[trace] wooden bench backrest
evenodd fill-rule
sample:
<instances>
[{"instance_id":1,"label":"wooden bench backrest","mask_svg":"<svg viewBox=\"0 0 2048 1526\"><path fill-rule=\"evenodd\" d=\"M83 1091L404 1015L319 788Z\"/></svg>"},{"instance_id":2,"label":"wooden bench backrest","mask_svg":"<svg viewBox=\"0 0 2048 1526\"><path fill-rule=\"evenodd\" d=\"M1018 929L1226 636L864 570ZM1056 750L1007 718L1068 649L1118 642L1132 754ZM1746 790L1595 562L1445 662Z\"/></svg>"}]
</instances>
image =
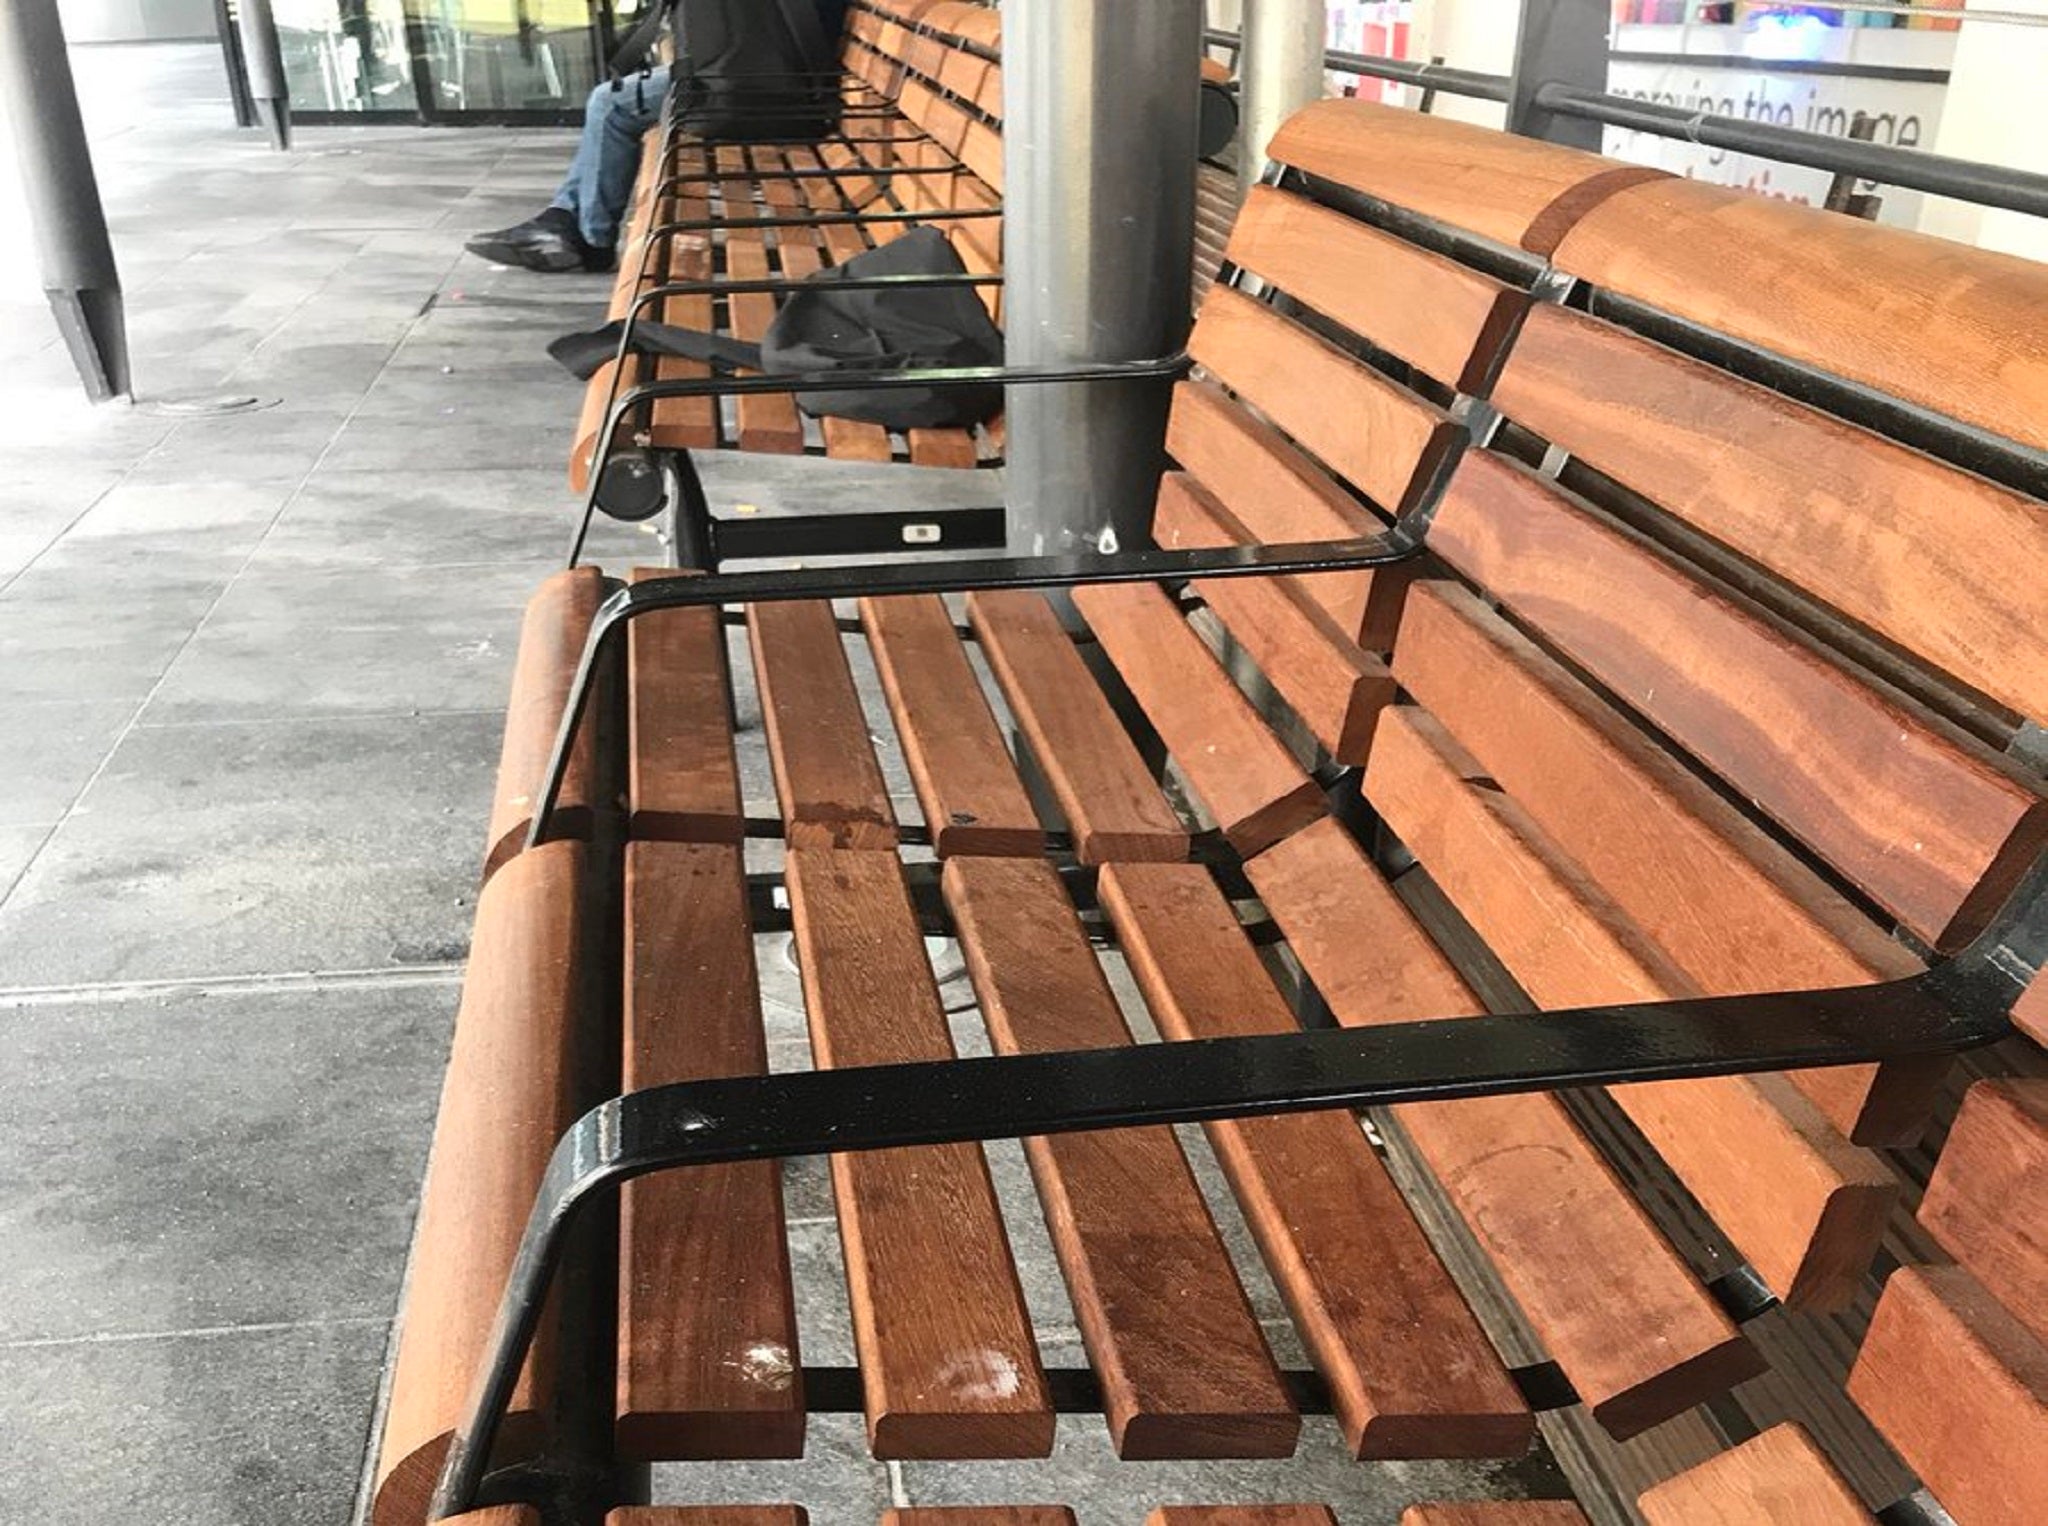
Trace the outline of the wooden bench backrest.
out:
<instances>
[{"instance_id":1,"label":"wooden bench backrest","mask_svg":"<svg viewBox=\"0 0 2048 1526\"><path fill-rule=\"evenodd\" d=\"M963 0L902 4L860 0L849 13L847 60L850 69L895 103L905 118L928 135L930 141L874 149L876 162L896 161L911 169L942 170L955 163L966 165L967 174L904 174L891 183L895 196L909 213L999 207L1002 184L1001 64L998 12ZM997 274L1001 268L1001 218L982 218L939 223L970 271ZM1000 317L994 290L988 298Z\"/></svg>"},{"instance_id":2,"label":"wooden bench backrest","mask_svg":"<svg viewBox=\"0 0 2048 1526\"><path fill-rule=\"evenodd\" d=\"M1939 950L1968 941L2048 841L2040 782L2000 750L2015 725L2048 714L2048 465L2029 455L2048 437L2048 268L1416 115L1331 100L1298 113L1273 140L1284 175L1248 199L1226 255L1239 274L1206 299L1190 348L1203 372L1177 395L1155 531L1162 544L1280 543L1361 532L1430 495L1429 557L1407 572L1197 589L1322 753L1366 765L1365 797L1536 1006L1868 982L1918 968L1894 927ZM1936 1230L1991 1244L1960 1272L1903 1273L1882 1304L1855 1397L1959 1519L2048 1519L2037 1485L1998 1481L2048 1426L2048 1375L2025 1309L2048 1281L2048 1247L2010 1234L2011 1204L2048 1195L2041 1102L1974 1098L1954 1145L2002 1163L1938 1176ZM1631 1090L1615 1099L1765 1280L1790 1303L1839 1308L1862 1286L1896 1187L1891 1168L1859 1144L1902 1144L1917 1136L1935 1094L1936 1067L1897 1065ZM1313 825L1266 847L1248 866L1341 1021L1384 1021L1398 985L1350 976L1362 958L1313 928L1360 902L1313 889L1372 869ZM1970 1423L2013 1442L1972 1458L1943 1435L1940 1396L1974 1384ZM1148 676L1138 640L1104 638L1153 718L1197 703ZM1375 652L1391 655L1364 721L1332 698ZM1460 398L1486 397L1505 423L1456 460ZM1182 716L1173 749L1238 723ZM1095 597L1114 630L1134 618L1127 599Z\"/></svg>"}]
</instances>

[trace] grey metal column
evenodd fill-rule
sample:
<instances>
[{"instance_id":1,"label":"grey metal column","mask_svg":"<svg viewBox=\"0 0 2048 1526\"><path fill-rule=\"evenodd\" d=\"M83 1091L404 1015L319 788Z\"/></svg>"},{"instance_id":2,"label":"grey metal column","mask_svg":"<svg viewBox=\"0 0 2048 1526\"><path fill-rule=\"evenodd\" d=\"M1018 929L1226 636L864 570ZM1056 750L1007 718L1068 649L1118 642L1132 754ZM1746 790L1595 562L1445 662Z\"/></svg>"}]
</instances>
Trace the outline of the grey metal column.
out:
<instances>
[{"instance_id":1,"label":"grey metal column","mask_svg":"<svg viewBox=\"0 0 2048 1526\"><path fill-rule=\"evenodd\" d=\"M278 150L290 148L289 90L270 0L237 0L238 28L254 108Z\"/></svg>"},{"instance_id":2,"label":"grey metal column","mask_svg":"<svg viewBox=\"0 0 2048 1526\"><path fill-rule=\"evenodd\" d=\"M1238 63L1243 109L1239 141L1241 183L1249 189L1263 171L1271 138L1291 113L1325 94L1324 56L1326 32L1326 0L1243 0L1242 48Z\"/></svg>"},{"instance_id":3,"label":"grey metal column","mask_svg":"<svg viewBox=\"0 0 2048 1526\"><path fill-rule=\"evenodd\" d=\"M129 393L129 370L122 294L55 0L5 0L0 5L0 97L8 109L46 294L87 394L97 402Z\"/></svg>"},{"instance_id":4,"label":"grey metal column","mask_svg":"<svg viewBox=\"0 0 2048 1526\"><path fill-rule=\"evenodd\" d=\"M1046 364L1130 360L1172 354L1184 344L1190 322L1202 0L1005 0L1003 36L1005 100L1005 333L1011 364ZM1144 545L1163 451L1168 381L1017 386L1008 390L1006 491L1012 551L1025 554Z\"/></svg>"},{"instance_id":5,"label":"grey metal column","mask_svg":"<svg viewBox=\"0 0 2048 1526\"><path fill-rule=\"evenodd\" d=\"M1510 131L1598 153L1603 133L1598 123L1553 112L1539 105L1535 94L1544 84L1555 83L1598 92L1606 90L1612 0L1521 0L1521 17L1511 74L1506 126Z\"/></svg>"}]
</instances>

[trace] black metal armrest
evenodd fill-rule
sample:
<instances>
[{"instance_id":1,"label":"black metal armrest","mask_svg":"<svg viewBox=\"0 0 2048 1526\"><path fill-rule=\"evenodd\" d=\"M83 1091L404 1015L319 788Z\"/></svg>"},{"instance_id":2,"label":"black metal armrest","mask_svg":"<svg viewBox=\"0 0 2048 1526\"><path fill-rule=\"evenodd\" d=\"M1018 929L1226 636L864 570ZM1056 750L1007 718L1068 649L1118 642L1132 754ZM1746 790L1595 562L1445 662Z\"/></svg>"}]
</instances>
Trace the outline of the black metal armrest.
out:
<instances>
[{"instance_id":1,"label":"black metal armrest","mask_svg":"<svg viewBox=\"0 0 2048 1526\"><path fill-rule=\"evenodd\" d=\"M689 1082L616 1097L590 1111L558 1142L537 1196L470 1400L438 1485L432 1516L446 1519L475 1505L494 1438L531 1342L568 1227L583 1206L635 1176L694 1165L1249 1117L1946 1055L1997 1041L2011 1032L2010 1009L2048 953L2048 860L2036 866L1987 932L1958 958L1913 978L1875 986L1416 1022L1374 1027Z\"/></svg>"},{"instance_id":2,"label":"black metal armrest","mask_svg":"<svg viewBox=\"0 0 2048 1526\"><path fill-rule=\"evenodd\" d=\"M1409 522L1398 522L1380 533L1355 539L1281 545L1245 545L1185 550L1140 550L1108 554L1086 553L702 575L617 586L597 610L570 689L546 771L535 795L527 847L546 843L572 750L599 667L630 621L663 609L814 599L1082 586L1096 583L1181 582L1196 578L1289 575L1365 569L1406 560L1420 553L1423 540Z\"/></svg>"}]
</instances>

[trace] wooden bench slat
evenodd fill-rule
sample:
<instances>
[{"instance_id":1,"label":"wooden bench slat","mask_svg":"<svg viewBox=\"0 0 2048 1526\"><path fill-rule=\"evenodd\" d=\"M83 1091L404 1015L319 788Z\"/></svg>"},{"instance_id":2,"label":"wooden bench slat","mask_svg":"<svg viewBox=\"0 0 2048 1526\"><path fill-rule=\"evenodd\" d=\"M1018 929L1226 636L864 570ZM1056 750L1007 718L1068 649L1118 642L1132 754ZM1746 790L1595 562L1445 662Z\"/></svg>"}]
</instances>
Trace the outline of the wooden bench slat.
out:
<instances>
[{"instance_id":1,"label":"wooden bench slat","mask_svg":"<svg viewBox=\"0 0 2048 1526\"><path fill-rule=\"evenodd\" d=\"M711 396L659 398L649 406L647 433L651 444L664 449L714 449L720 443L722 423L718 401ZM658 278L669 283L704 282L713 276L713 259L710 238L702 233L683 233L665 238L655 264ZM699 293L662 298L648 314L662 322L705 331L715 328L712 297ZM709 199L692 189L679 192L664 210L657 204L652 221L702 222L709 216ZM675 356L659 356L651 361L655 380L700 380L712 374L708 363Z\"/></svg>"},{"instance_id":2,"label":"wooden bench slat","mask_svg":"<svg viewBox=\"0 0 2048 1526\"><path fill-rule=\"evenodd\" d=\"M603 574L593 566L554 573L531 597L523 615L503 733L484 858L484 878L492 876L523 847L535 797L551 757L561 717L597 607L604 595ZM596 761L594 728L583 727L573 743L554 820L559 835L585 836L592 826Z\"/></svg>"},{"instance_id":3,"label":"wooden bench slat","mask_svg":"<svg viewBox=\"0 0 2048 1526\"><path fill-rule=\"evenodd\" d=\"M804 432L792 394L741 394L737 400L740 448L765 453L800 454L804 448ZM729 226L725 231L725 274L735 281L768 280L771 272L763 230ZM754 344L763 339L776 313L775 297L765 293L741 293L726 298L734 337ZM721 182L723 215L728 218L751 218L759 215L752 198L757 182L750 179L729 179ZM725 163L728 145L720 145L721 168Z\"/></svg>"},{"instance_id":4,"label":"wooden bench slat","mask_svg":"<svg viewBox=\"0 0 2048 1526\"><path fill-rule=\"evenodd\" d=\"M877 1458L1044 1457L1051 1449L1055 1425L1048 1390L985 1159L977 1145L955 1144L833 1156L831 1166L866 1398L870 1445ZM955 1052L898 863L893 854L792 847L786 869L814 1056L821 1069L951 1059Z\"/></svg>"},{"instance_id":5,"label":"wooden bench slat","mask_svg":"<svg viewBox=\"0 0 2048 1526\"><path fill-rule=\"evenodd\" d=\"M1016 592L971 593L966 602L968 617L1012 713L1071 828L1081 862L1100 863L1132 858L1178 860L1187 857L1189 836L1117 718L1050 604L1039 594Z\"/></svg>"},{"instance_id":6,"label":"wooden bench slat","mask_svg":"<svg viewBox=\"0 0 2048 1526\"><path fill-rule=\"evenodd\" d=\"M1923 1196L1918 1216L1947 1251L2041 1340L2048 1341L2048 1078L1984 1080L1968 1088Z\"/></svg>"},{"instance_id":7,"label":"wooden bench slat","mask_svg":"<svg viewBox=\"0 0 2048 1526\"><path fill-rule=\"evenodd\" d=\"M1271 308L1220 285L1209 292L1188 343L1189 353L1199 365L1390 513L1405 506L1420 465L1432 456L1451 426L1442 412Z\"/></svg>"},{"instance_id":8,"label":"wooden bench slat","mask_svg":"<svg viewBox=\"0 0 2048 1526\"><path fill-rule=\"evenodd\" d=\"M1154 584L1103 584L1076 588L1073 599L1176 761L1187 782L1239 854L1254 854L1324 813L1322 791L1281 744L1169 598Z\"/></svg>"},{"instance_id":9,"label":"wooden bench slat","mask_svg":"<svg viewBox=\"0 0 2048 1526\"><path fill-rule=\"evenodd\" d=\"M1399 1107L1393 1113L1482 1245L1545 1348L1602 1426L1619 1439L1637 1434L1763 1371L1762 1359L1692 1274L1555 1097L1531 1094ZM1339 1023L1347 1026L1460 1017L1484 1008L1338 822L1326 818L1246 863L1247 875Z\"/></svg>"},{"instance_id":10,"label":"wooden bench slat","mask_svg":"<svg viewBox=\"0 0 2048 1526\"><path fill-rule=\"evenodd\" d=\"M744 812L732 726L726 634L717 608L664 609L635 619L628 629L629 744L628 749L629 835L640 840L740 843L744 833ZM636 585L678 575L665 569L637 568L631 578Z\"/></svg>"},{"instance_id":11,"label":"wooden bench slat","mask_svg":"<svg viewBox=\"0 0 2048 1526\"><path fill-rule=\"evenodd\" d=\"M1430 548L1542 631L1545 637L1799 837L1927 940L1944 947L1972 935L2048 839L2048 805L2009 762L1959 737L1902 698L1887 698L1831 661L1686 574L1643 542L1519 467L1491 454L1473 453L1462 462L1431 526Z\"/></svg>"},{"instance_id":12,"label":"wooden bench slat","mask_svg":"<svg viewBox=\"0 0 2048 1526\"><path fill-rule=\"evenodd\" d=\"M661 1173L629 1182L621 1190L616 1444L632 1460L795 1457L803 1455L805 1426L797 1326L778 1162L764 1160ZM626 848L622 1089L630 1092L676 1082L765 1073L768 1063L739 845L637 842Z\"/></svg>"},{"instance_id":13,"label":"wooden bench slat","mask_svg":"<svg viewBox=\"0 0 2048 1526\"><path fill-rule=\"evenodd\" d=\"M1051 1505L1023 1506L1022 1505L932 1506L889 1509L882 1515L882 1526L1075 1526L1075 1517L1067 1507Z\"/></svg>"},{"instance_id":14,"label":"wooden bench slat","mask_svg":"<svg viewBox=\"0 0 2048 1526\"><path fill-rule=\"evenodd\" d=\"M2016 1027L2040 1045L2048 1046L2048 975L2038 975L2013 1008L2012 1017Z\"/></svg>"},{"instance_id":15,"label":"wooden bench slat","mask_svg":"<svg viewBox=\"0 0 2048 1526\"><path fill-rule=\"evenodd\" d=\"M2040 448L2048 447L2048 333L2039 318L2048 297L2048 274L2034 261L1689 179L1665 178L1620 194L1590 215L1557 250L1557 263L1573 273L1662 309Z\"/></svg>"},{"instance_id":16,"label":"wooden bench slat","mask_svg":"<svg viewBox=\"0 0 2048 1526\"><path fill-rule=\"evenodd\" d=\"M887 849L897 844L895 815L843 647L831 604L827 601L783 601L748 605L746 616L771 763L789 845Z\"/></svg>"},{"instance_id":17,"label":"wooden bench slat","mask_svg":"<svg viewBox=\"0 0 2048 1526\"><path fill-rule=\"evenodd\" d=\"M2048 1515L2048 1391L2048 1348L1961 1268L1902 1267L1887 1282L1848 1380L1848 1393L1960 1526L2035 1526Z\"/></svg>"},{"instance_id":18,"label":"wooden bench slat","mask_svg":"<svg viewBox=\"0 0 2048 1526\"><path fill-rule=\"evenodd\" d=\"M643 138L633 197L627 211L624 240L620 253L620 272L608 301L607 318L622 319L646 281L638 274L658 207L654 189L659 163L659 134L650 133ZM622 380L619 363L607 361L586 382L570 453L569 478L572 492L583 493L589 485L590 472L615 381ZM627 357L620 390L641 380L647 373L647 363L642 357ZM652 272L666 271L669 253L662 248L653 255Z\"/></svg>"},{"instance_id":19,"label":"wooden bench slat","mask_svg":"<svg viewBox=\"0 0 2048 1526\"><path fill-rule=\"evenodd\" d=\"M1122 1459L1284 1457L1293 1453L1300 1424L1195 1178L1171 1128L1158 1127L1057 1135L1024 1142L1091 1364L1102 1378L1105 1418ZM1042 859L955 859L944 868L943 886L991 1039L999 1054L1032 1053L1128 1046L1131 1034L1054 870Z\"/></svg>"},{"instance_id":20,"label":"wooden bench slat","mask_svg":"<svg viewBox=\"0 0 2048 1526\"><path fill-rule=\"evenodd\" d=\"M807 1526L809 1516L803 1507L794 1505L754 1506L715 1505L711 1506L633 1506L616 1508L606 1514L604 1526Z\"/></svg>"},{"instance_id":21,"label":"wooden bench slat","mask_svg":"<svg viewBox=\"0 0 2048 1526\"><path fill-rule=\"evenodd\" d=\"M955 854L1039 854L1046 838L942 598L936 595L861 599L860 615L936 851L942 858Z\"/></svg>"},{"instance_id":22,"label":"wooden bench slat","mask_svg":"<svg viewBox=\"0 0 2048 1526\"><path fill-rule=\"evenodd\" d=\"M1561 851L1515 799L1500 790L1434 717L1410 705L1386 711L1367 774L1366 794L1536 1004L1545 1009L1695 995L1690 983ZM1813 1105L1780 1076L1715 1078L1614 1088L1611 1095L1787 1305L1831 1310L1854 1296L1876 1251L1897 1184L1876 1158L1843 1142Z\"/></svg>"},{"instance_id":23,"label":"wooden bench slat","mask_svg":"<svg viewBox=\"0 0 2048 1526\"><path fill-rule=\"evenodd\" d=\"M1394 661L1395 675L1698 989L1713 995L1865 983L1912 974L1917 964L1861 915L1470 594L1446 582L1412 588ZM1800 1072L1793 1079L1846 1135L1866 1143L1902 1143L1918 1136L1946 1062L1915 1061Z\"/></svg>"},{"instance_id":24,"label":"wooden bench slat","mask_svg":"<svg viewBox=\"0 0 2048 1526\"><path fill-rule=\"evenodd\" d=\"M1761 1522L1796 1522L1800 1526L1874 1526L1875 1520L1803 1427L1788 1421L1768 1429L1728 1451L1654 1486L1640 1496L1639 1507L1650 1526L1754 1526Z\"/></svg>"},{"instance_id":25,"label":"wooden bench slat","mask_svg":"<svg viewBox=\"0 0 2048 1526\"><path fill-rule=\"evenodd\" d=\"M885 462L892 459L893 449L886 430L872 423L827 416L819 421L829 455L839 459ZM811 212L824 214L848 211L855 205L841 194L837 181L816 177L789 182ZM838 223L819 230L803 230L812 241L821 236L834 264L843 264L869 247L858 226ZM816 170L821 167L814 151L803 147L786 147L783 160L793 171ZM784 242L785 269L790 255L791 244ZM809 263L800 256L799 264Z\"/></svg>"},{"instance_id":26,"label":"wooden bench slat","mask_svg":"<svg viewBox=\"0 0 2048 1526\"><path fill-rule=\"evenodd\" d=\"M992 187L1001 187L1004 183L1004 155L1002 134L988 124L977 120L969 120L964 128L957 155L979 178ZM1000 111L999 102L992 110Z\"/></svg>"},{"instance_id":27,"label":"wooden bench slat","mask_svg":"<svg viewBox=\"0 0 2048 1526\"><path fill-rule=\"evenodd\" d=\"M1336 1526L1336 1518L1328 1506L1309 1504L1261 1504L1229 1506L1160 1506L1146 1518L1146 1526Z\"/></svg>"},{"instance_id":28,"label":"wooden bench slat","mask_svg":"<svg viewBox=\"0 0 2048 1526\"><path fill-rule=\"evenodd\" d=\"M1510 320L1527 299L1498 281L1290 192L1259 185L1250 190L1234 223L1224 257L1451 387L1467 390L1479 383L1488 357L1506 337Z\"/></svg>"},{"instance_id":29,"label":"wooden bench slat","mask_svg":"<svg viewBox=\"0 0 2048 1526\"><path fill-rule=\"evenodd\" d=\"M894 455L887 431L875 424L828 414L816 419L828 455L841 460L890 461ZM779 214L845 210L831 182L817 179L767 180L761 184L769 203ZM824 261L818 229L777 229L776 252L781 274L788 279L805 279L823 268ZM756 145L753 150L757 163L796 170L817 169L815 158L800 163L805 151ZM826 230L828 246L836 247L832 232L847 236L845 255L834 252L834 264L859 252L865 247L856 229L843 225Z\"/></svg>"},{"instance_id":30,"label":"wooden bench slat","mask_svg":"<svg viewBox=\"0 0 2048 1526\"><path fill-rule=\"evenodd\" d=\"M1298 579L1202 579L1192 584L1266 678L1272 682L1335 762L1356 764L1364 761L1379 712L1395 698L1395 682L1384 662L1352 641L1323 608L1302 592ZM1154 516L1154 537L1162 547L1203 548L1252 543L1255 538L1196 478L1172 471L1162 479Z\"/></svg>"},{"instance_id":31,"label":"wooden bench slat","mask_svg":"<svg viewBox=\"0 0 2048 1526\"><path fill-rule=\"evenodd\" d=\"M1629 185L1668 177L1663 171L1620 165L1595 155L1440 117L1351 99L1325 99L1292 114L1273 137L1268 157L1401 207L1537 254L1548 254L1581 215Z\"/></svg>"},{"instance_id":32,"label":"wooden bench slat","mask_svg":"<svg viewBox=\"0 0 2048 1526\"><path fill-rule=\"evenodd\" d=\"M1472 1500L1465 1501L1425 1502L1410 1506L1402 1513L1400 1526L1588 1526L1588 1518L1575 1502L1555 1500L1522 1500L1518 1501Z\"/></svg>"},{"instance_id":33,"label":"wooden bench slat","mask_svg":"<svg viewBox=\"0 0 2048 1526\"><path fill-rule=\"evenodd\" d=\"M906 432L912 464L943 469L972 469L978 464L979 456L971 431L963 428L917 428Z\"/></svg>"},{"instance_id":34,"label":"wooden bench slat","mask_svg":"<svg viewBox=\"0 0 2048 1526\"><path fill-rule=\"evenodd\" d=\"M2048 721L2048 583L2008 572L2048 562L2048 507L1583 315L1551 307L1532 311L1493 396L1503 411L1737 551L2025 716ZM1946 315L1930 333L1953 332Z\"/></svg>"},{"instance_id":35,"label":"wooden bench slat","mask_svg":"<svg viewBox=\"0 0 2048 1526\"><path fill-rule=\"evenodd\" d=\"M1249 413L1210 382L1186 380L1176 386L1167 434L1167 450L1261 543L1290 544L1373 535L1386 528L1273 427ZM1386 652L1392 646L1410 570L1398 565L1353 573L1318 574L1291 579L1367 651Z\"/></svg>"},{"instance_id":36,"label":"wooden bench slat","mask_svg":"<svg viewBox=\"0 0 2048 1526\"><path fill-rule=\"evenodd\" d=\"M1514 1456L1524 1451L1535 1423L1505 1369L1351 1114L1336 1111L1217 1123L1205 1128L1299 1330L1332 1392L1334 1410L1349 1448L1360 1458ZM1296 1022L1205 868L1195 865L1117 863L1103 868L1098 892L1160 1031L1175 1041L1294 1030Z\"/></svg>"},{"instance_id":37,"label":"wooden bench slat","mask_svg":"<svg viewBox=\"0 0 2048 1526\"><path fill-rule=\"evenodd\" d=\"M424 1520L454 1430L462 1419L523 1231L556 1140L575 1118L581 1093L574 1066L576 1016L583 990L580 926L586 850L581 842L556 841L516 856L483 887L422 1196L378 1464L372 1519L376 1526L416 1526ZM499 1445L511 1457L531 1449L541 1440L557 1368L555 1322L544 1318L500 1430Z\"/></svg>"}]
</instances>

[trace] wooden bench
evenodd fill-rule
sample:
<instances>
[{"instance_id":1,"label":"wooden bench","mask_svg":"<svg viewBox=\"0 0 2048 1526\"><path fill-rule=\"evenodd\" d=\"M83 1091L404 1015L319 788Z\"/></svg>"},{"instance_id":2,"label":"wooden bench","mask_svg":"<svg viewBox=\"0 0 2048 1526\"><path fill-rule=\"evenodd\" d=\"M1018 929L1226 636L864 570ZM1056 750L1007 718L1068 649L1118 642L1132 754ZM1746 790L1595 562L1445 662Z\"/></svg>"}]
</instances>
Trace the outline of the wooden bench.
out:
<instances>
[{"instance_id":1,"label":"wooden bench","mask_svg":"<svg viewBox=\"0 0 2048 1526\"><path fill-rule=\"evenodd\" d=\"M1723 1418L1767 1364L1745 1326L1866 1324L1841 1412L1891 1461L1872 1484L1788 1416L1647 1490L1639 1514L1656 1526L1864 1520L1923 1485L1962 1526L2048 1521L2048 1115L2038 987L2005 1019L2048 944L2042 781L2008 746L2048 714L2048 269L1454 123L1332 100L1288 122L1201 312L1173 410L1152 551L1105 558L1063 620L1046 564L1012 561L755 575L558 574L528 611L472 953L427 1183L378 1473L377 1526L419 1521L458 1432L453 1504L487 1452L471 1416L504 1408L496 1462L540 1454L608 1505L615 1464L801 1454L809 1411L859 1408L877 1458L1043 1457L1059 1414L1098 1410L1125 1459L1285 1457L1309 1414L1327 1412L1358 1459L1515 1457L1574 1417L1612 1438L1641 1437L1710 1401ZM798 1339L777 1156L829 1153L858 1368L807 1366ZM1088 1366L1043 1362L980 1139L1021 1136ZM790 932L816 1074L768 1076L755 941ZM742 638L765 728L777 814L751 816L731 727L728 640ZM958 939L993 1059L958 1063L928 938ZM546 1170L542 1226L589 1195L546 1307L516 1250ZM1416 1502L1406 1526L1562 1526L1577 1504ZM1312 1526L1321 1507L1168 1509L1159 1526ZM1245 1287L1273 1286L1311 1365L1285 1368ZM1947 1141L1923 1190L1908 1172L1929 1126ZM704 1522L696 1513L626 1508L617 1523ZM1055 1509L1011 1507L974 1521L1064 1522ZM854 659L877 672L882 704L863 706ZM493 1351L512 1390L475 1387ZM1200 1150L1161 1126L1204 1120Z\"/></svg>"},{"instance_id":2,"label":"wooden bench","mask_svg":"<svg viewBox=\"0 0 2048 1526\"><path fill-rule=\"evenodd\" d=\"M795 282L927 222L943 230L969 273L992 277L1001 270L1001 72L996 11L964 0L854 0L844 41L847 110L838 131L817 143L708 144L670 129L647 135L609 316L638 316L758 342L774 316L777 298L765 283ZM1001 464L1001 420L977 429L916 429L896 435L870 422L804 416L789 393L661 398L637 405L607 451L686 453L722 449L958 468ZM588 491L608 418L620 397L642 382L709 378L703 362L633 355L599 369L587 384L571 454L570 485ZM674 283L708 288L641 302L643 294ZM1000 287L990 283L981 294L999 319ZM754 288L728 295L710 288L739 282Z\"/></svg>"}]
</instances>

